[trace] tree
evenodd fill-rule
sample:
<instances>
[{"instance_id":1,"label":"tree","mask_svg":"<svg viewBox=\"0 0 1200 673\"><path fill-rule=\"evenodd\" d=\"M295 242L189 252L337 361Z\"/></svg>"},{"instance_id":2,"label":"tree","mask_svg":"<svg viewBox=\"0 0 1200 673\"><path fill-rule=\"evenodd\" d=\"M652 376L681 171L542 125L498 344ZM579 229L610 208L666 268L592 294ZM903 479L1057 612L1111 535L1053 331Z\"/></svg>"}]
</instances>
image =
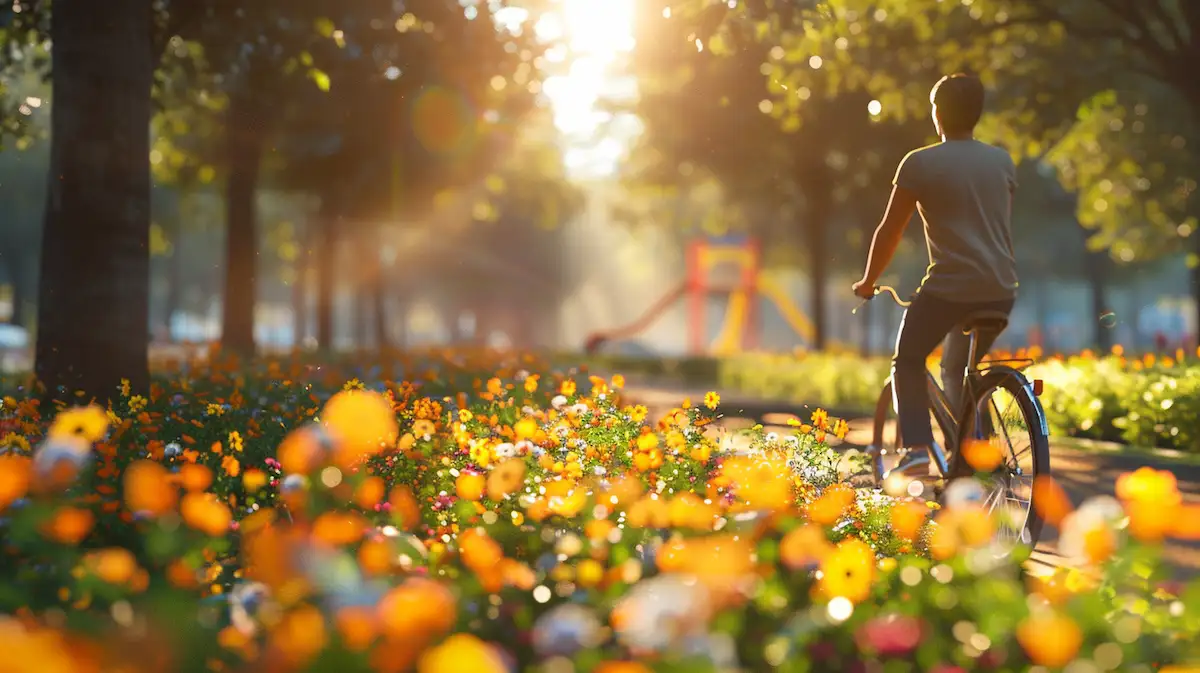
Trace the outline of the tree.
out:
<instances>
[{"instance_id":1,"label":"tree","mask_svg":"<svg viewBox=\"0 0 1200 673\"><path fill-rule=\"evenodd\" d=\"M139 391L148 388L148 254L150 185L149 154L150 96L155 60L151 42L153 13L150 0L115 0L106 3L56 2L51 22L53 83L51 121L51 159L41 257L36 373L52 397L68 398L76 391L102 399L114 394L123 378Z\"/></svg>"},{"instance_id":2,"label":"tree","mask_svg":"<svg viewBox=\"0 0 1200 673\"><path fill-rule=\"evenodd\" d=\"M535 101L531 90L538 74L532 64L540 51L528 30L523 36L499 30L488 5L465 7L456 2L425 0L407 4L402 14L382 22L374 12L370 21L357 12L330 18L338 39L313 51L313 59L330 75L331 95L298 97L290 108L281 150L290 160L278 179L282 185L320 195L322 207L313 231L317 273L317 339L322 348L332 347L336 254L343 240L362 240L374 254L359 256L360 282L376 313L383 306L384 274L378 260L378 228L383 221L394 227L430 218L435 200L472 193L501 161L511 144L510 128L518 128Z\"/></svg>"},{"instance_id":3,"label":"tree","mask_svg":"<svg viewBox=\"0 0 1200 673\"><path fill-rule=\"evenodd\" d=\"M803 30L786 31L779 40L790 53L820 55L829 71L848 87L869 91L884 101L885 110L911 114L925 107L925 93L933 79L947 70L967 69L979 72L994 89L1001 108L990 113L980 132L1028 158L1047 158L1057 169L1065 186L1079 192L1078 219L1097 232L1096 244L1108 246L1118 263L1145 260L1188 248L1194 298L1200 313L1200 236L1197 225L1200 206L1195 177L1200 169L1194 148L1200 143L1200 86L1187 65L1200 60L1200 4L1175 0L979 0L967 4L924 0L830 0L803 12Z\"/></svg>"},{"instance_id":4,"label":"tree","mask_svg":"<svg viewBox=\"0 0 1200 673\"><path fill-rule=\"evenodd\" d=\"M771 241L774 250L804 250L811 284L810 304L817 348L824 347L828 331L826 304L828 280L838 265L860 271L866 240L861 225L848 227L837 215L851 213L872 227L879 215L845 207L886 179L906 149L911 148L928 131L880 124L871 111L871 97L860 91L848 91L814 67L811 73L789 68L785 50L770 38L791 25L793 12L772 12L774 24L728 19L728 6L672 7L646 3L635 60L642 95L637 109L646 124L646 144L657 172L647 171L638 178L665 184L684 179L698 167L720 184L725 198L743 208L754 233Z\"/></svg>"}]
</instances>

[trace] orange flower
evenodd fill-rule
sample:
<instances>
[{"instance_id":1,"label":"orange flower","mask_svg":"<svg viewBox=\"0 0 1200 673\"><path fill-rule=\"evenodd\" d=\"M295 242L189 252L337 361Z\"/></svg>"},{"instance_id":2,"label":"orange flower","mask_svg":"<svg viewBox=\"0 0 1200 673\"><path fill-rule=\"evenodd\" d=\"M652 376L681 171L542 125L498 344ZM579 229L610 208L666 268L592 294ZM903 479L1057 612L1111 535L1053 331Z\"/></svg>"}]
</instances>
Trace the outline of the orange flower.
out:
<instances>
[{"instance_id":1,"label":"orange flower","mask_svg":"<svg viewBox=\"0 0 1200 673\"><path fill-rule=\"evenodd\" d=\"M518 492L525 486L524 482L526 467L524 460L517 458L511 458L498 463L489 474L487 478L487 497L494 502L499 502L508 496Z\"/></svg>"},{"instance_id":2,"label":"orange flower","mask_svg":"<svg viewBox=\"0 0 1200 673\"><path fill-rule=\"evenodd\" d=\"M169 473L160 463L146 460L140 460L133 463L126 469L123 480L124 497L127 508L133 513L145 513L151 516L159 516L174 509L178 500L178 491L169 478Z\"/></svg>"},{"instance_id":3,"label":"orange flower","mask_svg":"<svg viewBox=\"0 0 1200 673\"><path fill-rule=\"evenodd\" d=\"M894 504L891 514L891 526L898 536L911 542L917 538L929 514L929 508L924 504L918 501L905 501Z\"/></svg>"},{"instance_id":4,"label":"orange flower","mask_svg":"<svg viewBox=\"0 0 1200 673\"><path fill-rule=\"evenodd\" d=\"M420 507L411 488L404 485L393 487L389 494L389 502L392 507L392 517L398 526L406 530L411 530L421 522L422 517Z\"/></svg>"},{"instance_id":5,"label":"orange flower","mask_svg":"<svg viewBox=\"0 0 1200 673\"><path fill-rule=\"evenodd\" d=\"M332 546L348 545L361 540L367 526L366 520L356 513L331 511L322 514L313 522L312 537L316 542Z\"/></svg>"},{"instance_id":6,"label":"orange flower","mask_svg":"<svg viewBox=\"0 0 1200 673\"><path fill-rule=\"evenodd\" d=\"M28 457L9 454L0 456L0 513L15 501L25 496L31 483L32 463Z\"/></svg>"},{"instance_id":7,"label":"orange flower","mask_svg":"<svg viewBox=\"0 0 1200 673\"><path fill-rule=\"evenodd\" d=\"M131 552L123 548L113 547L90 553L83 559L84 568L104 581L110 584L117 585L126 584L132 579L139 568L135 558Z\"/></svg>"},{"instance_id":8,"label":"orange flower","mask_svg":"<svg viewBox=\"0 0 1200 673\"><path fill-rule=\"evenodd\" d=\"M294 666L300 666L310 661L324 649L327 641L327 636L324 617L318 609L310 605L303 605L286 613L270 634L270 642L271 648L278 658Z\"/></svg>"},{"instance_id":9,"label":"orange flower","mask_svg":"<svg viewBox=\"0 0 1200 673\"><path fill-rule=\"evenodd\" d=\"M95 522L95 518L91 510L71 507L60 507L44 525L43 534L63 544L75 545L82 541L90 532Z\"/></svg>"},{"instance_id":10,"label":"orange flower","mask_svg":"<svg viewBox=\"0 0 1200 673\"><path fill-rule=\"evenodd\" d=\"M241 467L239 462L235 456L231 455L225 455L222 460L222 470L231 477L237 477L240 473Z\"/></svg>"},{"instance_id":11,"label":"orange flower","mask_svg":"<svg viewBox=\"0 0 1200 673\"><path fill-rule=\"evenodd\" d=\"M987 440L968 440L963 443L962 454L968 465L978 472L994 472L1004 460L1003 452L996 442Z\"/></svg>"},{"instance_id":12,"label":"orange flower","mask_svg":"<svg viewBox=\"0 0 1200 673\"><path fill-rule=\"evenodd\" d=\"M1176 478L1171 472L1155 470L1147 466L1120 476L1117 481L1116 491L1129 516L1129 532L1138 539L1147 542L1161 541L1175 525L1182 505L1182 496L1178 489Z\"/></svg>"},{"instance_id":13,"label":"orange flower","mask_svg":"<svg viewBox=\"0 0 1200 673\"><path fill-rule=\"evenodd\" d=\"M297 429L288 434L277 449L277 456L284 472L290 474L308 474L324 463L331 449L330 438L319 426L309 425Z\"/></svg>"},{"instance_id":14,"label":"orange flower","mask_svg":"<svg viewBox=\"0 0 1200 673\"><path fill-rule=\"evenodd\" d=\"M376 476L372 476L365 479L357 488L354 495L355 503L360 507L364 509L369 509L373 508L381 502L386 494L386 486L384 480L380 477Z\"/></svg>"},{"instance_id":15,"label":"orange flower","mask_svg":"<svg viewBox=\"0 0 1200 673\"><path fill-rule=\"evenodd\" d=\"M477 501L482 498L487 484L487 480L482 474L464 471L456 478L455 485L456 495L461 499L469 501Z\"/></svg>"},{"instance_id":16,"label":"orange flower","mask_svg":"<svg viewBox=\"0 0 1200 673\"><path fill-rule=\"evenodd\" d=\"M212 537L220 537L227 533L232 522L232 515L228 507L214 495L209 493L193 493L186 494L183 498L180 509L184 522L189 526Z\"/></svg>"},{"instance_id":17,"label":"orange flower","mask_svg":"<svg viewBox=\"0 0 1200 673\"><path fill-rule=\"evenodd\" d=\"M801 525L788 532L781 540L779 550L781 559L784 565L793 570L801 569L820 562L833 548L826 536L825 531L815 526Z\"/></svg>"},{"instance_id":18,"label":"orange flower","mask_svg":"<svg viewBox=\"0 0 1200 673\"><path fill-rule=\"evenodd\" d=\"M827 489L818 499L809 505L808 510L809 519L815 524L823 526L831 526L841 519L849 508L854 504L856 496L852 489L842 484L835 484Z\"/></svg>"},{"instance_id":19,"label":"orange flower","mask_svg":"<svg viewBox=\"0 0 1200 673\"><path fill-rule=\"evenodd\" d=\"M432 579L412 577L390 590L377 604L377 612L383 633L391 640L414 642L426 642L447 632L452 628L457 617L456 602L453 594L442 584Z\"/></svg>"},{"instance_id":20,"label":"orange flower","mask_svg":"<svg viewBox=\"0 0 1200 673\"><path fill-rule=\"evenodd\" d=\"M399 434L399 426L393 408L382 395L370 391L348 390L334 395L326 404L321 413L322 421L339 447L338 456L340 464L349 464L362 455L373 455L394 446Z\"/></svg>"},{"instance_id":21,"label":"orange flower","mask_svg":"<svg viewBox=\"0 0 1200 673\"><path fill-rule=\"evenodd\" d=\"M188 491L193 493L205 491L212 483L213 477L211 471L206 467L202 465L191 463L187 463L180 468L179 477L184 488Z\"/></svg>"},{"instance_id":22,"label":"orange flower","mask_svg":"<svg viewBox=\"0 0 1200 673\"><path fill-rule=\"evenodd\" d=\"M1037 512L1044 522L1057 528L1062 522L1073 510L1070 500L1062 486L1050 475L1039 475L1034 480L1032 497Z\"/></svg>"},{"instance_id":23,"label":"orange flower","mask_svg":"<svg viewBox=\"0 0 1200 673\"><path fill-rule=\"evenodd\" d=\"M256 468L253 468L243 473L243 483L244 487L248 493L254 493L263 487L268 483L269 479L265 472Z\"/></svg>"},{"instance_id":24,"label":"orange flower","mask_svg":"<svg viewBox=\"0 0 1200 673\"><path fill-rule=\"evenodd\" d=\"M1028 617L1018 625L1016 632L1017 640L1030 658L1036 664L1054 669L1061 668L1075 659L1083 642L1083 633L1079 626L1070 617L1056 613Z\"/></svg>"},{"instance_id":25,"label":"orange flower","mask_svg":"<svg viewBox=\"0 0 1200 673\"><path fill-rule=\"evenodd\" d=\"M599 664L593 671L593 673L653 673L652 670L642 663L635 661L606 661Z\"/></svg>"},{"instance_id":26,"label":"orange flower","mask_svg":"<svg viewBox=\"0 0 1200 673\"><path fill-rule=\"evenodd\" d=\"M377 619L371 608L365 607L352 606L340 609L335 616L336 627L341 637L341 641L349 650L357 652L365 651L376 638L378 632Z\"/></svg>"}]
</instances>

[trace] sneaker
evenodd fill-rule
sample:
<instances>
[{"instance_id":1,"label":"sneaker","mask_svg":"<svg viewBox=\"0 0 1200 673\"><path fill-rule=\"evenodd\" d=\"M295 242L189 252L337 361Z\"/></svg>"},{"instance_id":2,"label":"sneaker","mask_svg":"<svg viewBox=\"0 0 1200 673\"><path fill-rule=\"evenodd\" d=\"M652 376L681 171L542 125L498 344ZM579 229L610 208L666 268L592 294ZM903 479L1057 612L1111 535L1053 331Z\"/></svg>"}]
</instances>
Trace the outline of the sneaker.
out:
<instances>
[{"instance_id":1,"label":"sneaker","mask_svg":"<svg viewBox=\"0 0 1200 673\"><path fill-rule=\"evenodd\" d=\"M894 467L885 474L885 478L894 474L899 474L911 478L924 478L930 476L930 467L931 461L929 449L917 448L908 450Z\"/></svg>"}]
</instances>

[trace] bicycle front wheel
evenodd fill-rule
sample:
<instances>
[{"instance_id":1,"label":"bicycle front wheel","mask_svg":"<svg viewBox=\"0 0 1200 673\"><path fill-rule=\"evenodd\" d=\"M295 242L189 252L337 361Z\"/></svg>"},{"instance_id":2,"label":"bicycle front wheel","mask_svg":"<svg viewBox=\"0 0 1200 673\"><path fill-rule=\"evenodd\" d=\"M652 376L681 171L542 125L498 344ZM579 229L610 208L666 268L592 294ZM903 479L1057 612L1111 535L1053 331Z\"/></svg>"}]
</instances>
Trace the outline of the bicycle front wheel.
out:
<instances>
[{"instance_id":1,"label":"bicycle front wheel","mask_svg":"<svg viewBox=\"0 0 1200 673\"><path fill-rule=\"evenodd\" d=\"M1034 482L1038 476L1050 474L1049 440L1045 417L1032 385L1019 371L1005 367L993 367L984 372L976 382L974 402L963 419L952 471L955 476L973 473L980 474L985 493L984 505L991 512L999 515L997 537L1002 544L1021 544L1034 547L1040 537L1044 523L1033 504ZM961 448L972 442L986 442L989 446L983 451L965 451ZM982 456L987 465L967 465L970 455Z\"/></svg>"}]
</instances>

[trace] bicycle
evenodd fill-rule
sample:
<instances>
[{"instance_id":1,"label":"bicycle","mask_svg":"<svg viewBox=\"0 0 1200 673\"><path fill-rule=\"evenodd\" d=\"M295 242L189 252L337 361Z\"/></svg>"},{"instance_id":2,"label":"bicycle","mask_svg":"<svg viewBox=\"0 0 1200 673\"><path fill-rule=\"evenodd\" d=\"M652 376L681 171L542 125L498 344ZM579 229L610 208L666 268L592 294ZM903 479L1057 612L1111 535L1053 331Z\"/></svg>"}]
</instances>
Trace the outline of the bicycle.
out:
<instances>
[{"instance_id":1,"label":"bicycle","mask_svg":"<svg viewBox=\"0 0 1200 673\"><path fill-rule=\"evenodd\" d=\"M982 502L992 513L1001 504L1019 503L1024 509L1019 532L1016 528L1018 515L1011 516L1007 526L1002 525L996 534L1003 537L1007 527L1012 538L1033 549L1040 537L1044 524L1033 505L1033 482L1039 475L1050 475L1049 436L1045 414L1039 399L1042 389L1041 380L1029 380L1022 372L1033 360L999 360L977 361L977 344L981 333L997 335L1007 327L1008 314L992 311L980 311L968 316L960 327L970 338L968 365L963 374L962 399L956 410L931 371L926 371L931 413L947 447L936 441L930 449L930 463L935 472L935 493L940 503L949 484L960 478L972 476L973 469L961 455L959 448L969 441L1006 440L1008 449L1003 463L984 479L991 479L992 490ZM889 451L899 459L903 443L898 423L889 443L886 432L893 409L892 381L889 375L875 408L872 442L868 449L874 486L885 491ZM902 309L909 306L892 287L879 286L875 296L886 292ZM1029 439L1028 450L1017 453L1010 427ZM994 393L1002 393L1011 400L1002 413ZM1020 492L1029 494L1025 500L1015 497L1013 483L1028 484ZM1025 452L1031 456L1031 468L1027 474L1019 463ZM1014 424L1004 421L1006 413L1015 407L1017 414Z\"/></svg>"}]
</instances>

